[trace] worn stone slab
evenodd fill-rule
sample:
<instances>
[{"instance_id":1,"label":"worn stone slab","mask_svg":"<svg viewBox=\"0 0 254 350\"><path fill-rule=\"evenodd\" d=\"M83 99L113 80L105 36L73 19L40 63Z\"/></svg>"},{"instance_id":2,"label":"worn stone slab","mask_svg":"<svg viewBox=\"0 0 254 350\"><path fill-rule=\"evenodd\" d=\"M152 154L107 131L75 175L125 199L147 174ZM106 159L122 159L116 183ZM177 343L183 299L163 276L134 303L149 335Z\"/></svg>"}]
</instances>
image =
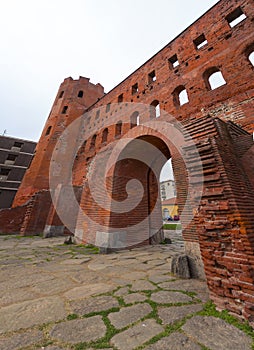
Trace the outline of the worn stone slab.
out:
<instances>
[{"instance_id":1,"label":"worn stone slab","mask_svg":"<svg viewBox=\"0 0 254 350\"><path fill-rule=\"evenodd\" d=\"M109 284L101 283L98 283L94 284L86 284L82 286L74 288L65 293L64 296L70 300L83 299L87 298L93 295L99 294L106 293L113 290L115 286Z\"/></svg>"},{"instance_id":2,"label":"worn stone slab","mask_svg":"<svg viewBox=\"0 0 254 350\"><path fill-rule=\"evenodd\" d=\"M165 260L161 259L157 259L155 260L151 260L147 261L147 264L151 266L158 266L163 265L167 262Z\"/></svg>"},{"instance_id":3,"label":"worn stone slab","mask_svg":"<svg viewBox=\"0 0 254 350\"><path fill-rule=\"evenodd\" d=\"M92 312L96 312L108 310L114 307L119 307L119 304L116 298L109 296L98 296L100 297L95 297L87 299L76 301L71 302L70 305L73 312L77 314L82 315L88 314Z\"/></svg>"},{"instance_id":4,"label":"worn stone slab","mask_svg":"<svg viewBox=\"0 0 254 350\"><path fill-rule=\"evenodd\" d=\"M98 271L103 270L108 267L111 267L112 265L111 263L109 264L102 262L93 262L89 264L88 263L88 268L93 271Z\"/></svg>"},{"instance_id":5,"label":"worn stone slab","mask_svg":"<svg viewBox=\"0 0 254 350\"><path fill-rule=\"evenodd\" d=\"M123 296L129 294L129 287L123 287L121 288L114 293L114 295L119 296Z\"/></svg>"},{"instance_id":6,"label":"worn stone slab","mask_svg":"<svg viewBox=\"0 0 254 350\"><path fill-rule=\"evenodd\" d=\"M146 300L148 298L144 295L139 293L131 293L133 294L129 294L123 297L125 303L127 304L131 303L142 302Z\"/></svg>"},{"instance_id":7,"label":"worn stone slab","mask_svg":"<svg viewBox=\"0 0 254 350\"><path fill-rule=\"evenodd\" d=\"M143 350L199 350L203 349L197 344L193 342L187 337L179 332L176 332L167 337L163 338L154 344L150 345Z\"/></svg>"},{"instance_id":8,"label":"worn stone slab","mask_svg":"<svg viewBox=\"0 0 254 350\"><path fill-rule=\"evenodd\" d=\"M205 281L195 280L196 279L193 279L189 280L179 280L167 282L160 283L159 286L160 287L164 289L173 290L183 290L193 292L203 292L207 291L207 286Z\"/></svg>"},{"instance_id":9,"label":"worn stone slab","mask_svg":"<svg viewBox=\"0 0 254 350\"><path fill-rule=\"evenodd\" d=\"M137 263L137 261L135 257L133 255L131 258L125 259L122 257L116 261L114 261L114 266L124 266Z\"/></svg>"},{"instance_id":10,"label":"worn stone slab","mask_svg":"<svg viewBox=\"0 0 254 350\"><path fill-rule=\"evenodd\" d=\"M44 350L72 350L68 347L66 347L62 348L64 347L53 346L52 345L42 348Z\"/></svg>"},{"instance_id":11,"label":"worn stone slab","mask_svg":"<svg viewBox=\"0 0 254 350\"><path fill-rule=\"evenodd\" d=\"M151 295L151 300L160 304L183 303L191 302L192 298L185 294L178 292L160 291L158 292L156 294L156 292Z\"/></svg>"},{"instance_id":12,"label":"worn stone slab","mask_svg":"<svg viewBox=\"0 0 254 350\"><path fill-rule=\"evenodd\" d=\"M40 297L40 295L39 295L33 291L29 291L25 288L18 288L20 289L7 290L9 291L5 290L5 292L0 298L0 306L6 306L15 303L22 302L27 300L36 299Z\"/></svg>"},{"instance_id":13,"label":"worn stone slab","mask_svg":"<svg viewBox=\"0 0 254 350\"><path fill-rule=\"evenodd\" d=\"M171 263L168 262L159 266L154 267L154 270L160 270L164 271L164 273L168 272L169 274L171 271Z\"/></svg>"},{"instance_id":14,"label":"worn stone slab","mask_svg":"<svg viewBox=\"0 0 254 350\"><path fill-rule=\"evenodd\" d=\"M60 323L54 326L50 332L50 336L54 339L69 343L74 344L82 342L88 342L96 340L105 336L106 331L106 327L103 321L101 316L96 316L88 318L68 321Z\"/></svg>"},{"instance_id":15,"label":"worn stone slab","mask_svg":"<svg viewBox=\"0 0 254 350\"><path fill-rule=\"evenodd\" d=\"M158 309L158 313L159 317L163 322L163 324L171 324L177 321L181 320L188 315L202 310L203 306L199 304L195 304L193 305L175 306L160 308Z\"/></svg>"},{"instance_id":16,"label":"worn stone slab","mask_svg":"<svg viewBox=\"0 0 254 350\"><path fill-rule=\"evenodd\" d=\"M100 275L101 274L95 274L94 272L86 270L87 269L78 269L80 270L71 273L71 279L81 284L85 282L86 283L92 283L105 282L105 277ZM67 272L62 274L63 276L64 274L68 276L69 275L68 270Z\"/></svg>"},{"instance_id":17,"label":"worn stone slab","mask_svg":"<svg viewBox=\"0 0 254 350\"><path fill-rule=\"evenodd\" d=\"M38 283L30 289L33 291L39 294L44 295L52 295L63 292L70 289L75 287L78 284L76 284L68 278L62 279L64 278L56 278L54 279L49 281L45 281Z\"/></svg>"},{"instance_id":18,"label":"worn stone slab","mask_svg":"<svg viewBox=\"0 0 254 350\"><path fill-rule=\"evenodd\" d=\"M0 311L0 333L4 333L10 331L14 331L23 328L28 328L36 325L60 320L66 317L66 312L63 301L60 297L54 296L56 297L50 297L37 299L16 304L4 307Z\"/></svg>"},{"instance_id":19,"label":"worn stone slab","mask_svg":"<svg viewBox=\"0 0 254 350\"><path fill-rule=\"evenodd\" d=\"M120 350L132 350L139 346L148 341L155 336L164 331L164 328L153 320L149 319L142 322L116 335L111 339L111 343Z\"/></svg>"},{"instance_id":20,"label":"worn stone slab","mask_svg":"<svg viewBox=\"0 0 254 350\"><path fill-rule=\"evenodd\" d=\"M50 346L46 346L46 348L41 348L44 350L62 350L65 348L60 348L59 346L49 345ZM66 348L64 349L68 349L70 348Z\"/></svg>"},{"instance_id":21,"label":"worn stone slab","mask_svg":"<svg viewBox=\"0 0 254 350\"><path fill-rule=\"evenodd\" d=\"M131 291L140 291L151 290L155 290L158 288L155 286L150 282L146 280L140 280L138 281L137 281L132 284Z\"/></svg>"},{"instance_id":22,"label":"worn stone slab","mask_svg":"<svg viewBox=\"0 0 254 350\"><path fill-rule=\"evenodd\" d=\"M81 265L85 263L86 263L92 259L90 258L75 258L77 257L70 259L66 259L60 262L60 264L67 265Z\"/></svg>"},{"instance_id":23,"label":"worn stone slab","mask_svg":"<svg viewBox=\"0 0 254 350\"><path fill-rule=\"evenodd\" d=\"M152 307L148 304L144 303L145 304L140 304L122 308L119 312L110 313L108 316L109 319L115 328L120 329L125 327L128 325L137 321L148 314L152 311Z\"/></svg>"},{"instance_id":24,"label":"worn stone slab","mask_svg":"<svg viewBox=\"0 0 254 350\"><path fill-rule=\"evenodd\" d=\"M146 273L141 271L132 271L134 272L130 272L123 274L125 275L121 274L123 275L125 279L132 281L135 281L146 277Z\"/></svg>"},{"instance_id":25,"label":"worn stone slab","mask_svg":"<svg viewBox=\"0 0 254 350\"><path fill-rule=\"evenodd\" d=\"M172 280L175 280L175 277L174 276L159 274L149 275L149 280L155 283L160 283Z\"/></svg>"},{"instance_id":26,"label":"worn stone slab","mask_svg":"<svg viewBox=\"0 0 254 350\"><path fill-rule=\"evenodd\" d=\"M154 267L145 263L141 263L137 262L135 264L133 263L131 267L134 270L142 272L149 272L151 268L152 268Z\"/></svg>"},{"instance_id":27,"label":"worn stone slab","mask_svg":"<svg viewBox=\"0 0 254 350\"><path fill-rule=\"evenodd\" d=\"M111 282L117 285L118 286L124 286L130 282L127 280L116 277L112 277L111 280Z\"/></svg>"},{"instance_id":28,"label":"worn stone slab","mask_svg":"<svg viewBox=\"0 0 254 350\"><path fill-rule=\"evenodd\" d=\"M11 290L24 287L32 286L40 282L42 282L48 280L48 281L54 279L54 276L48 275L50 274L40 273L36 272L38 273L29 274L28 269L23 269L22 267L22 271L24 271L24 276L23 274L21 279L20 275L16 276L18 278L13 278L10 280L0 283L0 294L2 295L6 293L6 290Z\"/></svg>"},{"instance_id":29,"label":"worn stone slab","mask_svg":"<svg viewBox=\"0 0 254 350\"><path fill-rule=\"evenodd\" d=\"M43 334L41 331L37 330L30 330L28 331L23 333L15 334L9 337L5 338L0 337L0 349L3 350L15 350L22 349L25 347L41 342L43 339Z\"/></svg>"},{"instance_id":30,"label":"worn stone slab","mask_svg":"<svg viewBox=\"0 0 254 350\"><path fill-rule=\"evenodd\" d=\"M194 316L193 318L189 319L186 323L182 328L186 334L196 341L212 350L223 350L227 349L242 350L251 350L251 338L246 335L245 333L221 319L210 316L211 317L203 316Z\"/></svg>"}]
</instances>

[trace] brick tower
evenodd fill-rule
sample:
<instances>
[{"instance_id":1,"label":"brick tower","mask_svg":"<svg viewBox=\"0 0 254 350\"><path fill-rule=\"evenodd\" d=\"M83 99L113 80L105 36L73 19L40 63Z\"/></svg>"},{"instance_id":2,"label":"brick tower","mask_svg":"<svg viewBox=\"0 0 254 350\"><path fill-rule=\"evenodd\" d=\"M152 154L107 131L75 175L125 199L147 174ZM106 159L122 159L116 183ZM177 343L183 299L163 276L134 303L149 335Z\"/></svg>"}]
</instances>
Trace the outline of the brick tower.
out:
<instances>
[{"instance_id":1,"label":"brick tower","mask_svg":"<svg viewBox=\"0 0 254 350\"><path fill-rule=\"evenodd\" d=\"M64 80L59 89L57 95L35 151L34 157L29 168L26 173L21 185L13 202L13 207L16 207L25 204L35 193L49 188L49 167L52 153L60 135L71 122L83 114L86 109L104 95L104 88L99 84L93 85L95 84L90 83L88 78L81 77L77 80L75 80L70 77Z\"/></svg>"}]
</instances>

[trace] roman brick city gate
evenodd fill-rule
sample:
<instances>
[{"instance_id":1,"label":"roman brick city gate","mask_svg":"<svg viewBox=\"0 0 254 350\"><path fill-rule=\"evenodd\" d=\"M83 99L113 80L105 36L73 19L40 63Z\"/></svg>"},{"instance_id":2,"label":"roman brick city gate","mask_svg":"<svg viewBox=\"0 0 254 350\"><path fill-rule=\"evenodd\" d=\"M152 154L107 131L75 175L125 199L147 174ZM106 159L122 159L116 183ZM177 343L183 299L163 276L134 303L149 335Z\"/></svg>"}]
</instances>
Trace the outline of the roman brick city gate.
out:
<instances>
[{"instance_id":1,"label":"roman brick city gate","mask_svg":"<svg viewBox=\"0 0 254 350\"><path fill-rule=\"evenodd\" d=\"M92 217L92 224L85 221L83 216L78 218L76 228L77 237L81 240L93 243L108 251L152 243L158 243L163 239L160 200L158 196L158 180L160 172L166 160L172 157L172 161L177 190L177 199L184 229L183 234L186 252L196 266L200 278L203 266L212 298L221 309L225 308L252 321L254 299L253 295L254 269L254 227L253 210L254 196L251 159L254 155L252 136L231 122L226 122L207 116L185 124L185 140L180 151L170 141L170 135L166 138L159 133L140 126L135 127L127 137L128 141L118 154L118 158L108 173L106 179L107 192L110 193L108 211L95 203L88 185L85 182L80 204L82 210ZM140 191L138 183L128 188L128 183L137 179L144 192ZM118 207L127 200L124 206L117 212ZM102 194L102 189L99 185L98 192ZM105 196L101 197L105 206ZM99 163L104 161L99 158ZM104 230L99 229L104 225ZM97 179L93 177L95 184ZM106 153L102 152L104 158ZM200 158L197 157L197 150ZM96 166L93 164L96 173Z\"/></svg>"},{"instance_id":2,"label":"roman brick city gate","mask_svg":"<svg viewBox=\"0 0 254 350\"><path fill-rule=\"evenodd\" d=\"M178 203L184 228L183 234L186 252L201 272L203 266L212 298L218 307L227 309L254 323L254 215L254 150L252 138L253 129L254 75L253 0L221 0L203 16L118 85L106 94L100 84L91 84L88 78L81 77L76 80L67 77L61 85L37 146L34 158L24 177L16 196L12 208L0 211L0 230L5 233L36 234L44 232L45 236L74 232L78 241L94 243L106 250L157 242L162 239L160 201L158 197L158 175L165 160L171 157L177 188ZM181 122L184 142L176 147L170 132L165 136L163 130L146 126L151 120L158 124ZM63 134L68 135L70 125L77 120L80 125L73 133L69 133L70 141L60 144L61 157L56 163L52 157ZM104 176L106 165L105 161L115 153L114 160ZM57 182L50 187L50 171L53 167ZM145 112L136 110L135 105L140 103L148 107ZM128 112L122 113L126 104L133 105ZM64 173L64 164L71 164L70 169ZM86 118L79 118L86 111Z\"/></svg>"}]
</instances>

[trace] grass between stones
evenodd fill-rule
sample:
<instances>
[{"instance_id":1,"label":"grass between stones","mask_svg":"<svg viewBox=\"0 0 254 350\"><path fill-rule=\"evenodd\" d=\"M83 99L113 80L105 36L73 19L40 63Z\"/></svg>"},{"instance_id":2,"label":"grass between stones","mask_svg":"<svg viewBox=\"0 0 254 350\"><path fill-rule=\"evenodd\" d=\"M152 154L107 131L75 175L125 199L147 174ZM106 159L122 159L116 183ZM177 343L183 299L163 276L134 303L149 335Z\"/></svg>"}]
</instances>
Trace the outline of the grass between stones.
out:
<instances>
[{"instance_id":1,"label":"grass between stones","mask_svg":"<svg viewBox=\"0 0 254 350\"><path fill-rule=\"evenodd\" d=\"M169 306L180 306L194 304L198 301L186 303L171 303L159 304L149 299L152 294L163 289L157 286L157 290L145 290L139 291L147 296L147 300L141 302L137 302L129 304L126 304L121 296L116 296L113 294L123 287L119 287L111 292L99 294L102 295L108 295L113 296L117 299L119 303L119 307L112 308L105 311L93 312L82 316L82 318L87 318L98 315L102 316L102 318L107 328L106 334L103 338L87 343L79 343L74 346L75 350L83 350L92 347L95 349L101 349L111 347L115 348L109 343L113 336L126 330L135 325L148 319L154 319L158 324L163 325L162 321L158 315L158 306L162 307ZM135 322L130 324L122 329L116 329L111 323L108 317L109 313L120 311L121 307L127 307L131 305L138 304L143 304L145 303L149 304L152 308L152 311L147 315ZM198 313L194 313L187 316L182 320L171 325L166 325L164 331L153 338L141 346L136 348L135 350L140 350L147 346L152 344L176 331L180 331L182 326L186 321L188 319L197 314ZM180 291L184 294L194 297L197 294L193 292L188 292ZM72 314L68 316L71 320L72 319L76 318L77 314ZM128 295L129 294L133 294L137 292L129 291ZM132 285L127 285L130 287ZM206 350L205 348L201 350Z\"/></svg>"}]
</instances>

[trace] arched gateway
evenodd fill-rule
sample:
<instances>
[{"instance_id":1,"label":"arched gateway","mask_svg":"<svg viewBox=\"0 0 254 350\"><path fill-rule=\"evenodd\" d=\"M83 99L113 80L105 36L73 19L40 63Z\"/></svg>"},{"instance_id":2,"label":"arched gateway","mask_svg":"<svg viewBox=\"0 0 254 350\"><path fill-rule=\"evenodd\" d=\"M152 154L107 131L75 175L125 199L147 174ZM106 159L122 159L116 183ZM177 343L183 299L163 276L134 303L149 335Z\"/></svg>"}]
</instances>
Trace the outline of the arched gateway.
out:
<instances>
[{"instance_id":1,"label":"arched gateway","mask_svg":"<svg viewBox=\"0 0 254 350\"><path fill-rule=\"evenodd\" d=\"M93 85L87 78L81 77L77 80L68 77L61 85L37 146L35 155L18 191L12 209L0 210L0 230L7 233L36 234L43 232L47 236L73 232L79 241L94 243L106 251L159 242L163 238L160 199L158 195L158 177L161 169L167 159L171 158L176 182L178 206L180 211L186 252L198 268L201 276L204 271L211 297L219 308L225 308L254 323L254 215L254 149L252 136L253 130L254 72L251 56L253 50L254 36L253 24L254 10L252 0L221 0L203 16L107 94L100 84ZM209 83L210 73L221 72L224 82L215 87ZM183 90L188 98L181 100ZM240 19L236 22L238 14L244 14Z\"/></svg>"}]
</instances>

